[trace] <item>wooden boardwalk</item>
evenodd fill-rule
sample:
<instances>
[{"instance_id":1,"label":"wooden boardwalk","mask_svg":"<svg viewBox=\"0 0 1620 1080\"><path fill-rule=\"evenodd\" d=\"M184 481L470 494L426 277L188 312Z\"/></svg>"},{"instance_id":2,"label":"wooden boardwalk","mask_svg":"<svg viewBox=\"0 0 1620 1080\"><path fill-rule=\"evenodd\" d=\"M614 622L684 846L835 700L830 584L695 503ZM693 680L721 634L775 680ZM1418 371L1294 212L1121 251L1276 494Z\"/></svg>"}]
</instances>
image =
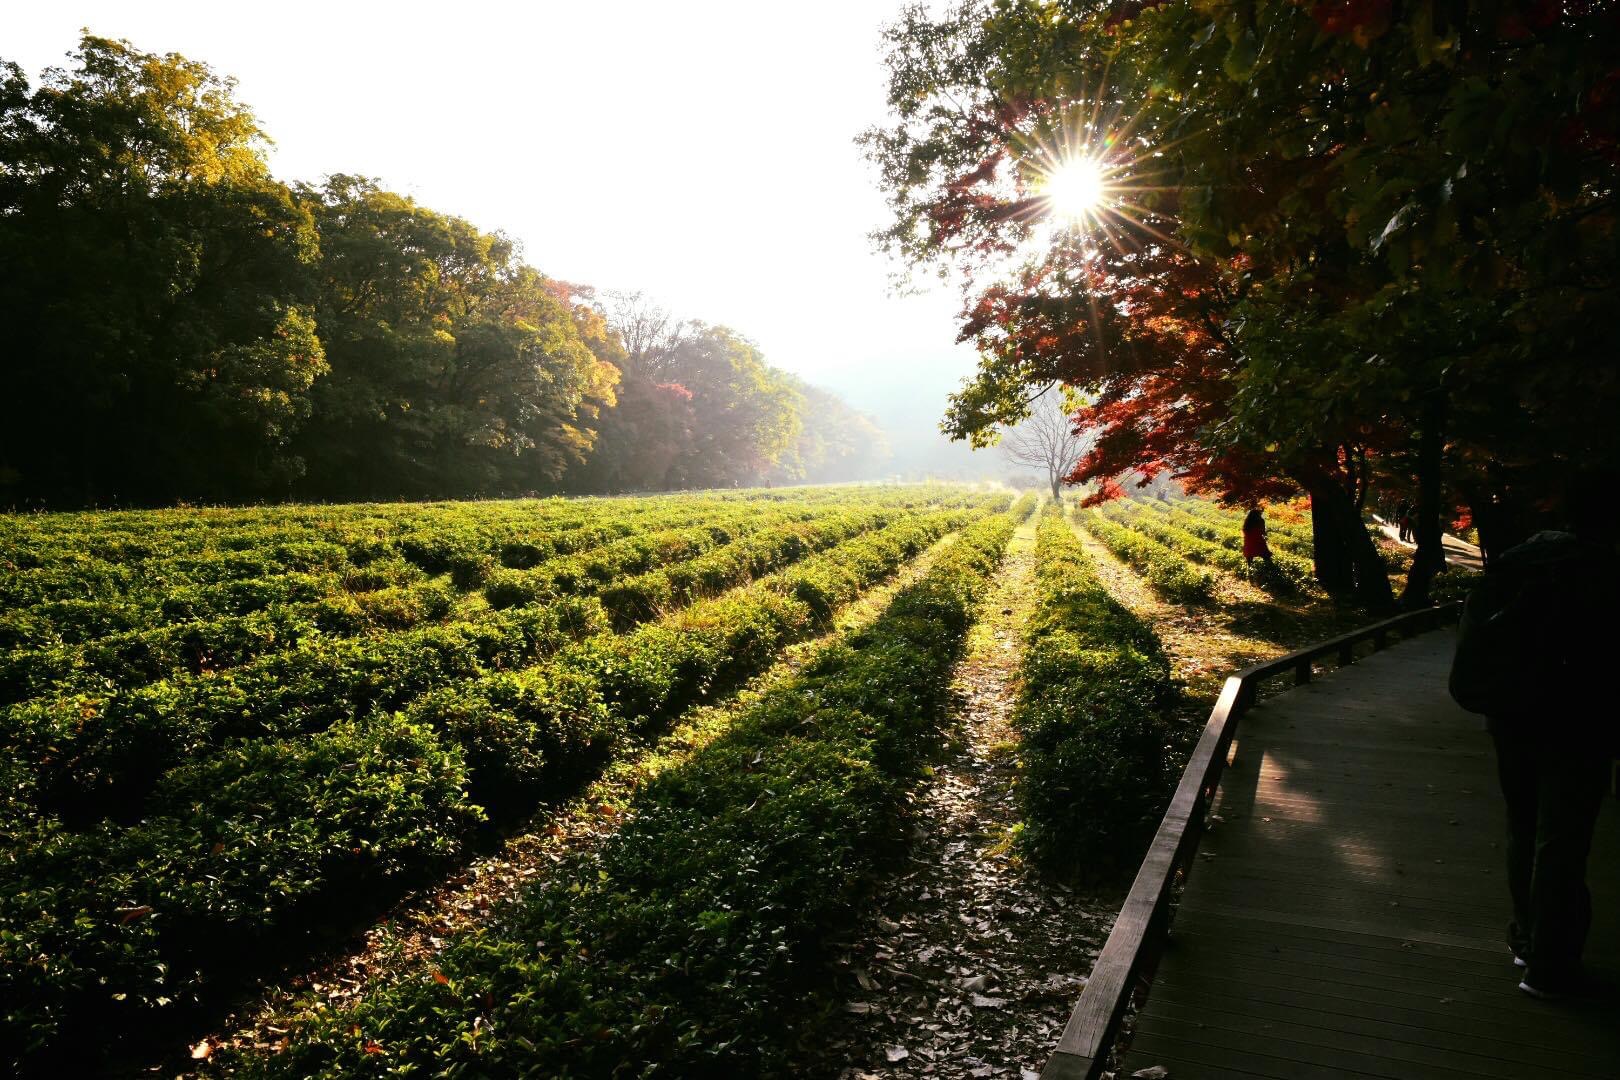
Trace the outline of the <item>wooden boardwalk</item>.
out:
<instances>
[{"instance_id":1,"label":"wooden boardwalk","mask_svg":"<svg viewBox=\"0 0 1620 1080\"><path fill-rule=\"evenodd\" d=\"M1456 708L1444 689L1455 634L1436 630L1256 706L1243 717L1213 811L1218 819L1203 838L1119 1076L1159 1064L1176 1080L1375 1078L1406 1080L1620 1078L1620 993L1576 1004L1537 1002L1520 992L1504 936L1509 910L1502 859L1503 819L1491 746L1480 719ZM1596 916L1586 959L1598 975L1620 985L1620 803L1606 798L1589 872Z\"/></svg>"}]
</instances>

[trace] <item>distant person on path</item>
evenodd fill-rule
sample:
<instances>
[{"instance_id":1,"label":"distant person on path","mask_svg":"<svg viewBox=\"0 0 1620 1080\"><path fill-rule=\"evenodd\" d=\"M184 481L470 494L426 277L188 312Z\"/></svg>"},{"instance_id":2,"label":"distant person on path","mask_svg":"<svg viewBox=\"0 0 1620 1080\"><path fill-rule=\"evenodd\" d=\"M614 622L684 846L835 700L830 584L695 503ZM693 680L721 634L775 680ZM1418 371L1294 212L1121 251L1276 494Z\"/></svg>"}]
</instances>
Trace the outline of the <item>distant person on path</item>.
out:
<instances>
[{"instance_id":1,"label":"distant person on path","mask_svg":"<svg viewBox=\"0 0 1620 1080\"><path fill-rule=\"evenodd\" d=\"M1411 509L1409 502L1403 501L1397 506L1398 539L1403 542L1410 542L1412 534Z\"/></svg>"},{"instance_id":2,"label":"distant person on path","mask_svg":"<svg viewBox=\"0 0 1620 1080\"><path fill-rule=\"evenodd\" d=\"M1252 564L1256 558L1263 558L1269 563L1273 561L1267 540L1267 529L1263 514L1258 505L1252 505L1242 524L1243 540L1242 554L1248 564Z\"/></svg>"},{"instance_id":3,"label":"distant person on path","mask_svg":"<svg viewBox=\"0 0 1620 1080\"><path fill-rule=\"evenodd\" d=\"M1516 965L1525 969L1518 988L1534 997L1552 1000L1582 991L1580 959L1593 914L1585 873L1595 825L1608 784L1609 762L1620 751L1619 722L1603 674L1612 662L1617 598L1613 531L1572 512L1573 532L1543 532L1504 552L1467 599L1451 675L1451 693L1464 708L1484 714L1497 752L1499 780L1508 811L1507 876L1513 908L1507 937ZM1613 515L1606 507L1590 507L1596 514Z\"/></svg>"}]
</instances>

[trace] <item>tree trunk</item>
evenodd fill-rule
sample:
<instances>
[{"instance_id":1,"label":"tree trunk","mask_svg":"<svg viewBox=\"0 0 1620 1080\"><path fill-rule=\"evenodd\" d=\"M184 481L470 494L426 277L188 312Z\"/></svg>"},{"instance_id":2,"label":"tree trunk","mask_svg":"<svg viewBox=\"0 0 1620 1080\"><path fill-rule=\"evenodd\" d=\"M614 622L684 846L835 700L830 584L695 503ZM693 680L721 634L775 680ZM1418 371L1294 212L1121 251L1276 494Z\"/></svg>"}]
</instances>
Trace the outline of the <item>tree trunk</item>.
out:
<instances>
[{"instance_id":1,"label":"tree trunk","mask_svg":"<svg viewBox=\"0 0 1620 1080\"><path fill-rule=\"evenodd\" d=\"M1430 605L1429 589L1432 580L1446 565L1442 540L1440 503L1445 401L1442 391L1436 390L1428 394L1424 405L1418 455L1418 503L1415 516L1416 548L1401 601L1403 609L1415 609Z\"/></svg>"},{"instance_id":2,"label":"tree trunk","mask_svg":"<svg viewBox=\"0 0 1620 1080\"><path fill-rule=\"evenodd\" d=\"M1054 479L1050 480L1050 485L1052 497L1055 503L1061 503L1061 479Z\"/></svg>"},{"instance_id":3,"label":"tree trunk","mask_svg":"<svg viewBox=\"0 0 1620 1080\"><path fill-rule=\"evenodd\" d=\"M1299 480L1311 498L1314 550L1317 579L1330 594L1340 598L1355 598L1376 614L1394 611L1395 602L1378 548L1363 523L1352 495L1333 477L1320 472Z\"/></svg>"},{"instance_id":4,"label":"tree trunk","mask_svg":"<svg viewBox=\"0 0 1620 1080\"><path fill-rule=\"evenodd\" d=\"M1328 512L1320 507L1320 500L1315 490L1307 488L1310 493L1314 567L1316 579L1329 594L1338 597L1347 597L1354 592L1354 576L1352 564L1347 553L1339 542Z\"/></svg>"}]
</instances>

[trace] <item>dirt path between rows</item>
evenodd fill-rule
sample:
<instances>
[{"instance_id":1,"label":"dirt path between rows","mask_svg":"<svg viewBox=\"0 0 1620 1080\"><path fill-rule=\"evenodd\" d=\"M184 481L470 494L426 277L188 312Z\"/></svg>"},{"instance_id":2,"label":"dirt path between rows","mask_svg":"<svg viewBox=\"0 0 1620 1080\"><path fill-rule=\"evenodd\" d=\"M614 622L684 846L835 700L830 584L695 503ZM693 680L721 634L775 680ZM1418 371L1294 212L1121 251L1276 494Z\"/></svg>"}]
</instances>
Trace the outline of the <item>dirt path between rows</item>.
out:
<instances>
[{"instance_id":1,"label":"dirt path between rows","mask_svg":"<svg viewBox=\"0 0 1620 1080\"><path fill-rule=\"evenodd\" d=\"M1016 695L1023 626L1032 602L1035 519L1019 529L953 678L953 747L913 806L912 843L892 877L880 885L874 918L858 929L842 954L837 988L843 1014L829 1039L801 1051L792 1075L860 1080L902 1077L1034 1077L1052 1048L1117 912L1119 896L1090 897L1041 880L1010 852L1009 833L1018 820L1013 793L1017 747L1008 721Z\"/></svg>"}]
</instances>

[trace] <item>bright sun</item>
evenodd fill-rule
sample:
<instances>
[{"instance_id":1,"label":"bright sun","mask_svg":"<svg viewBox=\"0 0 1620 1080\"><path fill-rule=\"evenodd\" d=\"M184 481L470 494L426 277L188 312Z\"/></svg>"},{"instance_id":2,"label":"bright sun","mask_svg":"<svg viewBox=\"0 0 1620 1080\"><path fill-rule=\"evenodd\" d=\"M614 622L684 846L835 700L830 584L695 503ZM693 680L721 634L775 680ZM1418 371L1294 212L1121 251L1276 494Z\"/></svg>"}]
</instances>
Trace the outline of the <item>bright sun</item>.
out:
<instances>
[{"instance_id":1,"label":"bright sun","mask_svg":"<svg viewBox=\"0 0 1620 1080\"><path fill-rule=\"evenodd\" d=\"M1045 178L1044 191L1054 215L1073 221L1083 219L1097 210L1105 196L1105 185L1101 163L1092 157L1075 157L1062 162Z\"/></svg>"}]
</instances>

